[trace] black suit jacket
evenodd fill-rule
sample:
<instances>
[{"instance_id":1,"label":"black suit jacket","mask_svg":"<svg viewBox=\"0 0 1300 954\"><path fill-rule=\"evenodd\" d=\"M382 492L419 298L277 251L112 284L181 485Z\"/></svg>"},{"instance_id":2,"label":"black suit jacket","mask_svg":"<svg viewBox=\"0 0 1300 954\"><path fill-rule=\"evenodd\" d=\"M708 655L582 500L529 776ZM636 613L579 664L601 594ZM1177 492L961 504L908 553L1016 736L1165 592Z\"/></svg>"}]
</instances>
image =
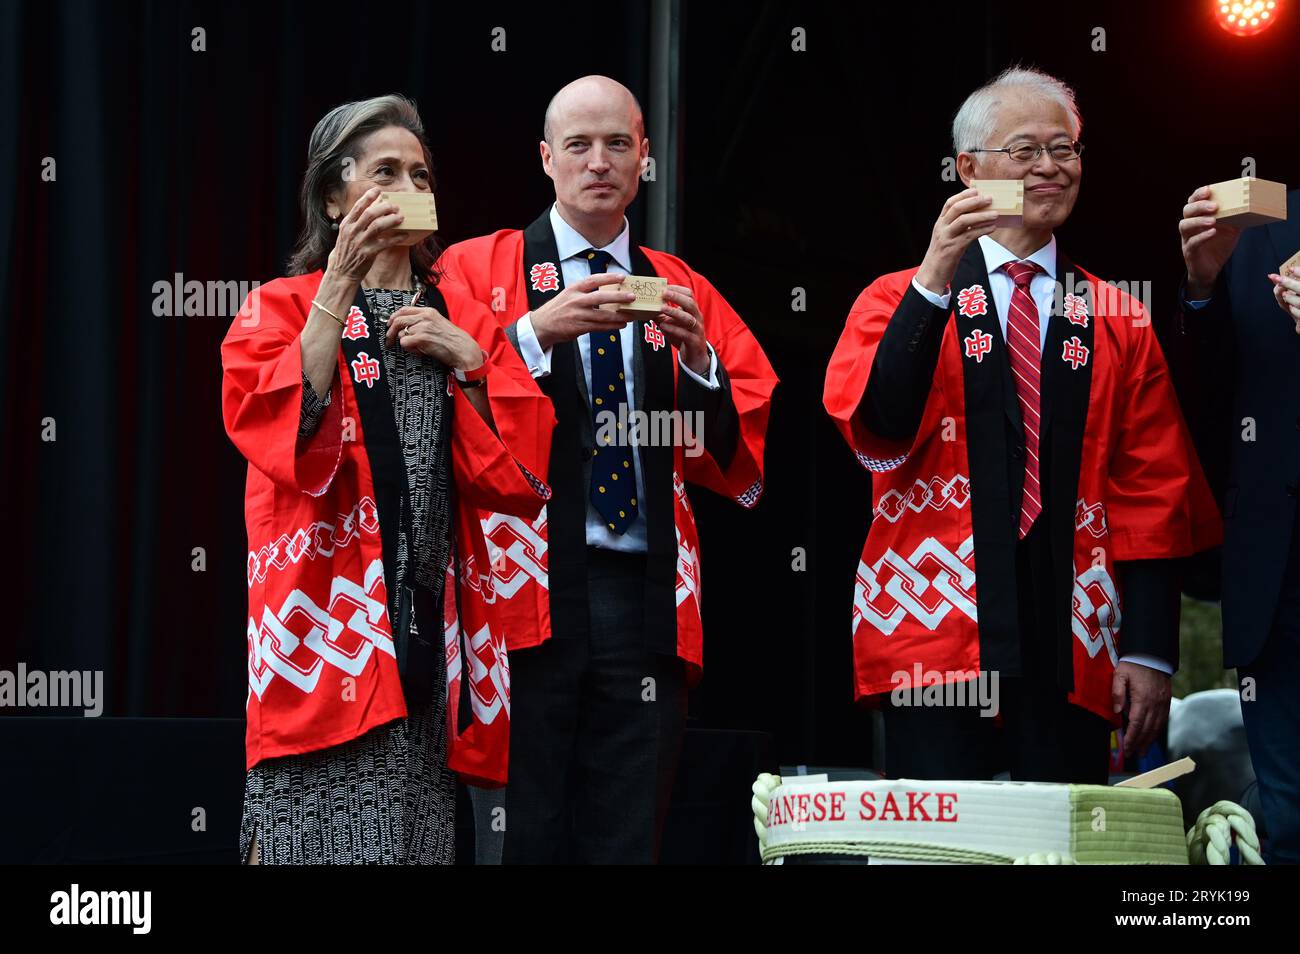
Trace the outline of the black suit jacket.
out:
<instances>
[{"instance_id":1,"label":"black suit jacket","mask_svg":"<svg viewBox=\"0 0 1300 954\"><path fill-rule=\"evenodd\" d=\"M1246 229L1217 282L1210 303L1196 310L1180 301L1177 345L1180 393L1206 473L1220 500L1225 522L1221 582L1225 667L1249 665L1260 655L1272 626L1293 538L1300 481L1300 338L1291 319L1276 305L1268 275L1300 248L1300 190L1291 190L1287 199L1293 215L1288 221Z\"/></svg>"}]
</instances>

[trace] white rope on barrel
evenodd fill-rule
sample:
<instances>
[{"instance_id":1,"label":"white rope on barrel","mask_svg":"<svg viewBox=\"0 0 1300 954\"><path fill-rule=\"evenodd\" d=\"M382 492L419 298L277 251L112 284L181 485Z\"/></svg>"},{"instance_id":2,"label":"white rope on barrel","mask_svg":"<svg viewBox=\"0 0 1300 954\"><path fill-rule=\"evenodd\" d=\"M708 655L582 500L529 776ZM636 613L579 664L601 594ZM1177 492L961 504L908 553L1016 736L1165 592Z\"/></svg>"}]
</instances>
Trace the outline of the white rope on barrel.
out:
<instances>
[{"instance_id":1,"label":"white rope on barrel","mask_svg":"<svg viewBox=\"0 0 1300 954\"><path fill-rule=\"evenodd\" d=\"M1224 800L1218 802L1201 812L1194 825L1187 833L1187 843L1190 863L1196 865L1230 865L1230 850L1234 841L1244 865L1264 865L1253 818L1248 811L1233 802Z\"/></svg>"},{"instance_id":2,"label":"white rope on barrel","mask_svg":"<svg viewBox=\"0 0 1300 954\"><path fill-rule=\"evenodd\" d=\"M782 783L781 777L767 773L761 773L752 786L753 797L751 801L751 805L754 815L754 827L759 840L760 855L766 847L767 822L771 795Z\"/></svg>"},{"instance_id":3,"label":"white rope on barrel","mask_svg":"<svg viewBox=\"0 0 1300 954\"><path fill-rule=\"evenodd\" d=\"M1041 853L1032 853L1018 857L1013 861L1013 865L1074 865L1078 863L1070 855L1052 851Z\"/></svg>"}]
</instances>

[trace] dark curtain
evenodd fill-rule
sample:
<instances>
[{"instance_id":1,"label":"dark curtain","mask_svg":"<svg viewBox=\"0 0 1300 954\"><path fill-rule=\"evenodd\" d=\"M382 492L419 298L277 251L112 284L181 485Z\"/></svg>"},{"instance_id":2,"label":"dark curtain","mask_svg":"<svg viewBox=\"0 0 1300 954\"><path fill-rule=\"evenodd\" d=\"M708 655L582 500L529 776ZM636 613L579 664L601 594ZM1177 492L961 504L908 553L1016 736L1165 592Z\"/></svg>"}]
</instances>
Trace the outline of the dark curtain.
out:
<instances>
[{"instance_id":1,"label":"dark curtain","mask_svg":"<svg viewBox=\"0 0 1300 954\"><path fill-rule=\"evenodd\" d=\"M10 598L0 668L105 670L106 715L241 716L245 702L246 542L243 521L244 461L225 435L220 415L220 343L233 314L167 318L154 315L155 281L267 281L282 274L299 226L297 194L311 128L337 103L398 91L418 101L433 150L444 242L531 222L551 198L537 152L545 106L556 88L586 72L608 72L645 94L645 4L613 5L599 17L538 15L526 7L293 3L69 2L0 4L1 174L9 187L0 206L3 280L3 493L16 546L9 550ZM506 52L490 48L496 26L506 28ZM56 180L41 181L43 158L55 159ZM194 28L205 29L206 52L192 50ZM56 440L41 439L44 420L52 418ZM197 547L207 568L195 570Z\"/></svg>"}]
</instances>

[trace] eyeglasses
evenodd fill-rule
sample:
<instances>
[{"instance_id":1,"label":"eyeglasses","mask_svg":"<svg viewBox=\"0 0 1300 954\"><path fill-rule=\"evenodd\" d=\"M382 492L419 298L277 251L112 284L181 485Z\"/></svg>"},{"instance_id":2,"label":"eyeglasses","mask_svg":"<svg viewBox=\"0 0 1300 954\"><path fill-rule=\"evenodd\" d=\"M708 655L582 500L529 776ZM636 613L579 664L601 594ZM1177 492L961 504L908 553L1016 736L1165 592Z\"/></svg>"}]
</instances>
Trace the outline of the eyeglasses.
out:
<instances>
[{"instance_id":1,"label":"eyeglasses","mask_svg":"<svg viewBox=\"0 0 1300 954\"><path fill-rule=\"evenodd\" d=\"M1071 161L1080 158L1084 145L1079 141L1060 143L1047 146L1037 143L1025 141L1016 143L1008 147L995 149L989 148L975 148L967 151L974 153L989 152L1005 152L1012 160L1022 163L1029 163L1037 161L1044 151L1048 152L1053 160L1057 162Z\"/></svg>"}]
</instances>

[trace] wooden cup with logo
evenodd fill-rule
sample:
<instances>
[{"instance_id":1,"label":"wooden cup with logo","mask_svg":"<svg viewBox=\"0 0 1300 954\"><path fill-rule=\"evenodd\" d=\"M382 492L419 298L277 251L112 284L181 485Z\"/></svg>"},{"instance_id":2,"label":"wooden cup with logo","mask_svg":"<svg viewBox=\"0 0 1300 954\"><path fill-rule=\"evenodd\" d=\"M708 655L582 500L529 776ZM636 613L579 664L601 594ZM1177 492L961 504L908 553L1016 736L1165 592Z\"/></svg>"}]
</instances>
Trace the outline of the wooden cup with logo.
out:
<instances>
[{"instance_id":1,"label":"wooden cup with logo","mask_svg":"<svg viewBox=\"0 0 1300 954\"><path fill-rule=\"evenodd\" d=\"M657 314L661 312L664 304L663 293L668 283L666 278L655 276L646 276L626 275L620 284L605 286L610 290L633 293L637 296L635 300L626 304L609 303L598 306L604 310L642 314L646 313Z\"/></svg>"}]
</instances>

